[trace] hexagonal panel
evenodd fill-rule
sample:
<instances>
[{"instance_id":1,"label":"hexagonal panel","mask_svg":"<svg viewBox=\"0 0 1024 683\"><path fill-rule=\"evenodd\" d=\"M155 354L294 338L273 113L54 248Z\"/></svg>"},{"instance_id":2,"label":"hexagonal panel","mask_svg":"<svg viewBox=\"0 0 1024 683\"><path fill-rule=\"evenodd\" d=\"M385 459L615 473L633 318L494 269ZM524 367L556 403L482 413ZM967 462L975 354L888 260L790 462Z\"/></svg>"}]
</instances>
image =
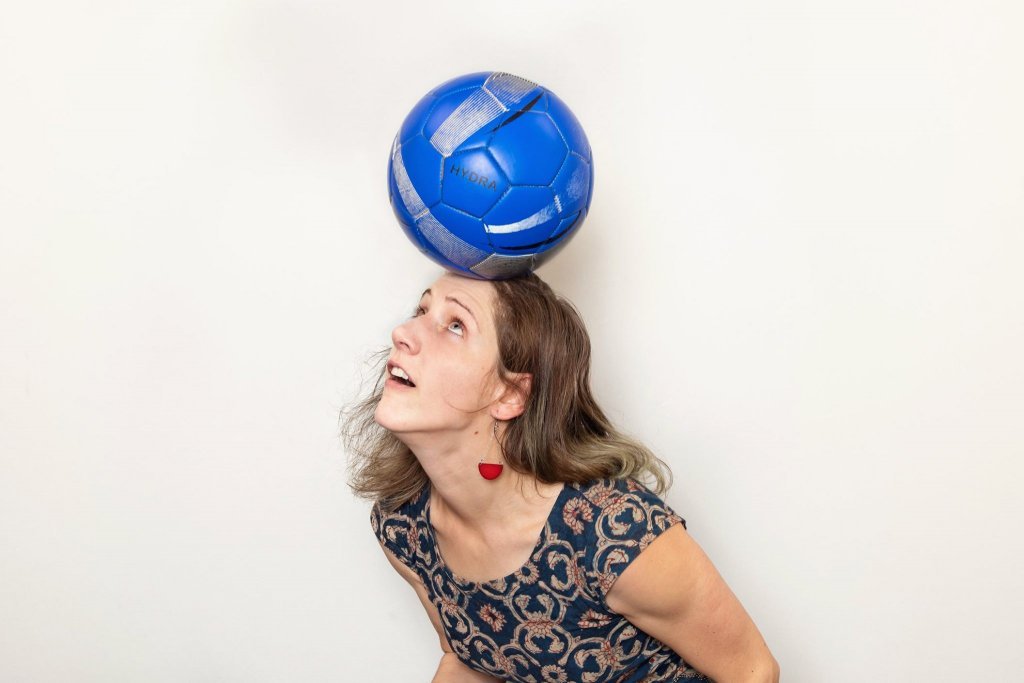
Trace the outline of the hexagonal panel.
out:
<instances>
[{"instance_id":1,"label":"hexagonal panel","mask_svg":"<svg viewBox=\"0 0 1024 683\"><path fill-rule=\"evenodd\" d=\"M565 142L551 119L543 112L527 111L499 128L490 142L488 149L513 184L518 185L547 185L553 180L568 152Z\"/></svg>"},{"instance_id":2,"label":"hexagonal panel","mask_svg":"<svg viewBox=\"0 0 1024 683\"><path fill-rule=\"evenodd\" d=\"M579 216L575 219L571 217L564 219L555 230L552 236L536 254L536 263L537 267L556 256L580 231L581 226L586 216L586 212L580 212Z\"/></svg>"},{"instance_id":3,"label":"hexagonal panel","mask_svg":"<svg viewBox=\"0 0 1024 683\"><path fill-rule=\"evenodd\" d=\"M442 202L436 206L431 211L436 220L459 239L475 247L488 251L490 247L481 219L452 208Z\"/></svg>"},{"instance_id":4,"label":"hexagonal panel","mask_svg":"<svg viewBox=\"0 0 1024 683\"><path fill-rule=\"evenodd\" d=\"M556 125L563 135L571 150L581 154L587 161L591 161L591 149L584 130L575 116L565 103L560 100L555 94L549 92L548 114Z\"/></svg>"},{"instance_id":5,"label":"hexagonal panel","mask_svg":"<svg viewBox=\"0 0 1024 683\"><path fill-rule=\"evenodd\" d=\"M586 211L579 211L561 220L549 238L549 241L554 241L560 238L571 230L574 230L578 228L586 214Z\"/></svg>"},{"instance_id":6,"label":"hexagonal panel","mask_svg":"<svg viewBox=\"0 0 1024 683\"><path fill-rule=\"evenodd\" d=\"M419 100L403 121L398 136L399 141L404 142L413 136L422 132L423 126L428 113L435 103L435 98L432 94L428 94Z\"/></svg>"},{"instance_id":7,"label":"hexagonal panel","mask_svg":"<svg viewBox=\"0 0 1024 683\"><path fill-rule=\"evenodd\" d=\"M452 207L481 218L498 200L507 190L509 182L485 149L475 149L470 151L456 153L444 161L442 188L442 201Z\"/></svg>"},{"instance_id":8,"label":"hexagonal panel","mask_svg":"<svg viewBox=\"0 0 1024 683\"><path fill-rule=\"evenodd\" d=\"M540 98L534 103L530 109L530 111L539 112L547 112L548 106L548 90L542 88L543 92Z\"/></svg>"}]
</instances>

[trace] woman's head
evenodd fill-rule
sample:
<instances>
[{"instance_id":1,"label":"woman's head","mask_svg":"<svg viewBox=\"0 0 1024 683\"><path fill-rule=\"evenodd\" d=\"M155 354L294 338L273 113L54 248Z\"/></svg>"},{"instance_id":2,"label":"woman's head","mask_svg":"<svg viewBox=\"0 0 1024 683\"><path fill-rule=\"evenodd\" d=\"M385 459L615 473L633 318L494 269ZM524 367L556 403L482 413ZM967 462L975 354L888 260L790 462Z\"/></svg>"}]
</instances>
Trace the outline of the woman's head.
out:
<instances>
[{"instance_id":1,"label":"woman's head","mask_svg":"<svg viewBox=\"0 0 1024 683\"><path fill-rule=\"evenodd\" d=\"M392 347L385 369L388 374L375 413L376 422L405 440L423 434L436 433L457 434L461 431L479 431L495 420L505 422L519 415L529 391L530 376L508 372L501 361L500 342L505 335L496 316L497 301L492 283L446 273L421 293L412 316L392 331Z\"/></svg>"},{"instance_id":2,"label":"woman's head","mask_svg":"<svg viewBox=\"0 0 1024 683\"><path fill-rule=\"evenodd\" d=\"M656 490L663 491L669 476L668 469L641 444L621 434L608 420L590 392L590 339L578 311L534 274L501 281L483 281L445 274L425 291L412 318L395 328L374 393L346 413L344 437L354 459L352 485L355 491L393 508L415 495L427 481L422 469L399 436L426 430L488 428L493 419L504 424L501 446L506 464L545 483L586 481L597 478L635 476L646 477ZM403 369L415 386L409 387L388 378L393 363Z\"/></svg>"}]
</instances>

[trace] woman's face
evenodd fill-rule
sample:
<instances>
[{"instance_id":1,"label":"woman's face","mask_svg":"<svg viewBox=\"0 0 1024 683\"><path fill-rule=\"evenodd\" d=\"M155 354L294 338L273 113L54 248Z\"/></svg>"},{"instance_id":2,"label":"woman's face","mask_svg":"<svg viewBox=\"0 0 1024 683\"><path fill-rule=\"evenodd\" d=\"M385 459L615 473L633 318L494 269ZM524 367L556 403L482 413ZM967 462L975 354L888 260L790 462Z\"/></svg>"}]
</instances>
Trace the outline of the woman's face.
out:
<instances>
[{"instance_id":1,"label":"woman's face","mask_svg":"<svg viewBox=\"0 0 1024 683\"><path fill-rule=\"evenodd\" d=\"M421 295L415 315L395 328L392 333L393 349L386 368L389 375L375 413L376 423L397 434L436 432L460 432L490 420L489 409L500 394L496 373L498 349L494 320L495 290L489 282L445 273ZM392 367L400 368L407 376L412 386L395 377Z\"/></svg>"}]
</instances>

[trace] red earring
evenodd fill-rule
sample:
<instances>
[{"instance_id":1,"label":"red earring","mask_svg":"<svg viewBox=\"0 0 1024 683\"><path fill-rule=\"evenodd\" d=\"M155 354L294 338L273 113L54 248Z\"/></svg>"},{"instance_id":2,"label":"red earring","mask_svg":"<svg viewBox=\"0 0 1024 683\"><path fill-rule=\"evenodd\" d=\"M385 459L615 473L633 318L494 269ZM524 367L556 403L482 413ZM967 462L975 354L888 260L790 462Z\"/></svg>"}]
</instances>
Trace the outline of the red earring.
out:
<instances>
[{"instance_id":1,"label":"red earring","mask_svg":"<svg viewBox=\"0 0 1024 683\"><path fill-rule=\"evenodd\" d=\"M499 463L489 463L479 462L478 468L482 477L488 480L494 480L502 473L503 465Z\"/></svg>"},{"instance_id":2,"label":"red earring","mask_svg":"<svg viewBox=\"0 0 1024 683\"><path fill-rule=\"evenodd\" d=\"M485 480L493 480L500 476L503 470L503 464L499 463L485 463L482 459L478 465L478 467L480 474ZM492 432L492 441L496 436L498 424L495 420Z\"/></svg>"}]
</instances>

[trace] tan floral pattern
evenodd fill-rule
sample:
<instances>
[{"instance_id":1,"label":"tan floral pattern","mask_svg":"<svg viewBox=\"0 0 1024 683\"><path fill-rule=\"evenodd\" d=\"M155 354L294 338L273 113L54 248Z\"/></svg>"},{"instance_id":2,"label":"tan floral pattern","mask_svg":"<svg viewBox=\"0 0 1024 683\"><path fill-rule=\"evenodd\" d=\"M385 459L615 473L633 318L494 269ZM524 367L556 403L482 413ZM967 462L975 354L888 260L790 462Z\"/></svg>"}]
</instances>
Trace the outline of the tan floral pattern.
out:
<instances>
[{"instance_id":1,"label":"tan floral pattern","mask_svg":"<svg viewBox=\"0 0 1024 683\"><path fill-rule=\"evenodd\" d=\"M478 614L482 620L486 623L495 631L501 631L505 622L505 617L490 604L485 604L480 609Z\"/></svg>"},{"instance_id":2,"label":"tan floral pattern","mask_svg":"<svg viewBox=\"0 0 1024 683\"><path fill-rule=\"evenodd\" d=\"M566 671L554 665L548 665L543 667L541 673L543 683L567 683L568 680Z\"/></svg>"},{"instance_id":3,"label":"tan floral pattern","mask_svg":"<svg viewBox=\"0 0 1024 683\"><path fill-rule=\"evenodd\" d=\"M372 529L386 547L421 577L433 603L437 607L445 634L455 654L471 668L503 680L530 683L602 683L614 681L668 682L694 678L706 680L666 645L639 630L607 606L605 597L625 568L662 532L682 520L663 501L633 479L566 484L528 561L514 573L489 582L470 582L451 572L436 550L436 540L429 522L429 486L416 498L387 516L376 505L371 516Z\"/></svg>"},{"instance_id":4,"label":"tan floral pattern","mask_svg":"<svg viewBox=\"0 0 1024 683\"><path fill-rule=\"evenodd\" d=\"M586 499L582 497L569 499L563 510L563 522L577 535L584 533L584 522L591 522L593 519L593 508Z\"/></svg>"},{"instance_id":5,"label":"tan floral pattern","mask_svg":"<svg viewBox=\"0 0 1024 683\"><path fill-rule=\"evenodd\" d=\"M531 585L537 581L539 577L537 567L532 562L528 562L515 573L515 579L526 585Z\"/></svg>"},{"instance_id":6,"label":"tan floral pattern","mask_svg":"<svg viewBox=\"0 0 1024 683\"><path fill-rule=\"evenodd\" d=\"M580 618L578 623L580 628L593 628L603 626L607 624L611 621L611 616L605 613L598 612L592 609L588 609Z\"/></svg>"}]
</instances>

